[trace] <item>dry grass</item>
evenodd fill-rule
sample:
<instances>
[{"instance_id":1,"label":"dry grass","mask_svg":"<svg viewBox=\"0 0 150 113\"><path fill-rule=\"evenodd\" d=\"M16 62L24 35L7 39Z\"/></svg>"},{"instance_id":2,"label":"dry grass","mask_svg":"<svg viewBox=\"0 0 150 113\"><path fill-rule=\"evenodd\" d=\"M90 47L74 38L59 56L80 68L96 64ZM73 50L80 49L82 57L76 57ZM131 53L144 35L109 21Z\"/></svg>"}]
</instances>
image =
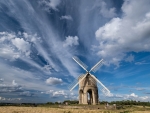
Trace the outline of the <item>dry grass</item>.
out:
<instances>
[{"instance_id":1,"label":"dry grass","mask_svg":"<svg viewBox=\"0 0 150 113\"><path fill-rule=\"evenodd\" d=\"M142 109L135 109L129 108L131 109L118 110L114 110L98 109L92 109L94 110L86 109L70 109L72 108L68 109L68 108L66 109L58 108L42 107L18 107L10 106L6 107L7 106L3 107L0 107L0 113L150 113L150 111L145 111ZM141 111L138 111L139 110Z\"/></svg>"},{"instance_id":2,"label":"dry grass","mask_svg":"<svg viewBox=\"0 0 150 113\"><path fill-rule=\"evenodd\" d=\"M81 109L67 109L55 108L41 107L0 107L0 113L119 113L114 111L110 112L106 110L95 110Z\"/></svg>"}]
</instances>

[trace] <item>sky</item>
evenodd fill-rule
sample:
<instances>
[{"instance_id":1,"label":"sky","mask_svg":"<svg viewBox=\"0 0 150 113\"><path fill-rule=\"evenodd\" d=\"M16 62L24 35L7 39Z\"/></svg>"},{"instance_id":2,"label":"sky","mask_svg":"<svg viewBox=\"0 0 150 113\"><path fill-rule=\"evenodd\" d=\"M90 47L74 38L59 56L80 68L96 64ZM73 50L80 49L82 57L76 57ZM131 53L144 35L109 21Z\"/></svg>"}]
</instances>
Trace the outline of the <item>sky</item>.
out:
<instances>
[{"instance_id":1,"label":"sky","mask_svg":"<svg viewBox=\"0 0 150 113\"><path fill-rule=\"evenodd\" d=\"M71 93L68 88L78 76L85 72L71 57L76 56L88 66L88 70L100 60L103 58L104 60L103 64L95 73L91 72L94 75L110 90L111 94L112 95L106 96L99 90L99 101L106 101L128 100L145 101L150 101L150 42L150 0L0 0L0 102L10 102L19 103L28 102L35 103L56 102L61 102L65 100L78 100L78 85Z\"/></svg>"}]
</instances>

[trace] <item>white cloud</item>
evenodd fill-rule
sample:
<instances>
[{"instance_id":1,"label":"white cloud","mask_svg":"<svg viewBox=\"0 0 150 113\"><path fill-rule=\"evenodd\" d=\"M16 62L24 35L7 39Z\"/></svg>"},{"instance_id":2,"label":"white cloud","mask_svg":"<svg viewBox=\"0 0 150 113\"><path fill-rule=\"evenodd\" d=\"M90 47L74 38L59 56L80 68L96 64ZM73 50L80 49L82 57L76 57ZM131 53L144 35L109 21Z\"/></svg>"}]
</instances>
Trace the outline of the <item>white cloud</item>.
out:
<instances>
[{"instance_id":1,"label":"white cloud","mask_svg":"<svg viewBox=\"0 0 150 113\"><path fill-rule=\"evenodd\" d=\"M149 13L150 15L149 6L150 1L148 0L137 2L136 0L128 1L130 0L125 0L125 1L122 7L123 14L121 18L117 17L118 18L114 18L109 22L107 23L103 26L98 29L95 34L96 36L96 38L99 42L99 47L98 45L99 50L97 54L104 58L107 62L108 66L111 63L117 65L115 66L119 66L119 62L124 59L124 58L128 52L135 52L150 51L150 35L149 31L150 27L150 18ZM144 7L139 10L139 8L142 4Z\"/></svg>"},{"instance_id":2,"label":"white cloud","mask_svg":"<svg viewBox=\"0 0 150 113\"><path fill-rule=\"evenodd\" d=\"M5 59L11 60L12 61L23 56L29 57L30 53L30 46L31 46L29 42L28 42L22 38L21 37L23 36L18 35L20 34L5 32L0 32L0 49L1 53L0 51L0 56L4 58ZM20 36L20 38L17 37Z\"/></svg>"},{"instance_id":3,"label":"white cloud","mask_svg":"<svg viewBox=\"0 0 150 113\"><path fill-rule=\"evenodd\" d=\"M69 90L62 90L58 89L60 90L53 89L55 90L50 90L43 92L40 93L43 94L49 94L50 96L50 97L54 98L52 97L57 98L61 98L61 100L63 96L64 98L62 99L66 98L69 99L73 99L73 100L77 99L78 92L77 94L76 90L74 93L72 91L71 94Z\"/></svg>"},{"instance_id":4,"label":"white cloud","mask_svg":"<svg viewBox=\"0 0 150 113\"><path fill-rule=\"evenodd\" d=\"M15 81L14 79L12 82L12 85L17 86L18 85Z\"/></svg>"},{"instance_id":5,"label":"white cloud","mask_svg":"<svg viewBox=\"0 0 150 113\"><path fill-rule=\"evenodd\" d=\"M131 93L131 94L127 96L132 97L137 97L139 96L134 93Z\"/></svg>"},{"instance_id":6,"label":"white cloud","mask_svg":"<svg viewBox=\"0 0 150 113\"><path fill-rule=\"evenodd\" d=\"M139 98L142 100L146 100L150 98L148 96L144 96Z\"/></svg>"},{"instance_id":7,"label":"white cloud","mask_svg":"<svg viewBox=\"0 0 150 113\"><path fill-rule=\"evenodd\" d=\"M134 88L138 91L142 91L148 89L148 88L136 87L138 88Z\"/></svg>"},{"instance_id":8,"label":"white cloud","mask_svg":"<svg viewBox=\"0 0 150 113\"><path fill-rule=\"evenodd\" d=\"M16 37L15 33L1 32L0 33L0 49L1 53L0 51L0 56L4 58L5 59L11 60L15 60L16 58L20 57L20 53L19 52L15 50L14 46L12 46L11 41L12 39L16 38Z\"/></svg>"},{"instance_id":9,"label":"white cloud","mask_svg":"<svg viewBox=\"0 0 150 113\"><path fill-rule=\"evenodd\" d=\"M78 38L77 36L73 37L71 36L66 37L66 40L64 42L63 47L71 46L75 45L79 45Z\"/></svg>"},{"instance_id":10,"label":"white cloud","mask_svg":"<svg viewBox=\"0 0 150 113\"><path fill-rule=\"evenodd\" d=\"M0 41L0 42L4 42L6 40L10 40L16 38L16 37L15 33L2 32L0 32L0 38L1 36Z\"/></svg>"},{"instance_id":11,"label":"white cloud","mask_svg":"<svg viewBox=\"0 0 150 113\"><path fill-rule=\"evenodd\" d=\"M56 97L65 96L63 97L67 96L68 98L69 95L67 93L66 94L64 90L60 90L56 91L57 90L53 91L55 90L48 90L50 91L43 92L41 93L49 94L53 97Z\"/></svg>"},{"instance_id":12,"label":"white cloud","mask_svg":"<svg viewBox=\"0 0 150 113\"><path fill-rule=\"evenodd\" d=\"M52 10L58 11L57 6L60 4L61 0L42 0L39 2L41 5L45 5L44 9L45 7L45 10L49 11L49 9L54 9Z\"/></svg>"},{"instance_id":13,"label":"white cloud","mask_svg":"<svg viewBox=\"0 0 150 113\"><path fill-rule=\"evenodd\" d=\"M73 96L75 94L73 92L69 94Z\"/></svg>"},{"instance_id":14,"label":"white cloud","mask_svg":"<svg viewBox=\"0 0 150 113\"><path fill-rule=\"evenodd\" d=\"M17 33L21 36L22 35L28 42L37 43L41 43L42 42L41 37L38 37L37 34L34 34L32 35L25 32L21 33L22 32Z\"/></svg>"},{"instance_id":15,"label":"white cloud","mask_svg":"<svg viewBox=\"0 0 150 113\"><path fill-rule=\"evenodd\" d=\"M68 95L63 91L65 90L59 90L61 91L57 91L53 92L53 96L55 97L56 96L63 96Z\"/></svg>"},{"instance_id":16,"label":"white cloud","mask_svg":"<svg viewBox=\"0 0 150 113\"><path fill-rule=\"evenodd\" d=\"M73 20L71 16L69 15L64 15L66 16L61 16L60 20L61 19L72 20Z\"/></svg>"},{"instance_id":17,"label":"white cloud","mask_svg":"<svg viewBox=\"0 0 150 113\"><path fill-rule=\"evenodd\" d=\"M21 98L12 98L0 97L0 101L5 102L9 102L10 101L14 102L15 101L19 101L23 99Z\"/></svg>"},{"instance_id":18,"label":"white cloud","mask_svg":"<svg viewBox=\"0 0 150 113\"><path fill-rule=\"evenodd\" d=\"M47 79L46 82L47 84L52 85L61 84L63 82L61 78L59 78L51 77Z\"/></svg>"},{"instance_id":19,"label":"white cloud","mask_svg":"<svg viewBox=\"0 0 150 113\"><path fill-rule=\"evenodd\" d=\"M63 100L65 97L65 99L69 99L76 100L77 98L78 93L77 95L76 93L76 95L72 93L70 94L71 93L67 91L69 90L56 90L58 91L54 90L49 90L51 91L43 92L41 93L50 94L51 97L56 98L62 98L63 96Z\"/></svg>"},{"instance_id":20,"label":"white cloud","mask_svg":"<svg viewBox=\"0 0 150 113\"><path fill-rule=\"evenodd\" d=\"M34 95L33 93L32 95L32 93L28 91L23 91L25 92L22 92L18 95L25 96L26 96L30 97Z\"/></svg>"},{"instance_id":21,"label":"white cloud","mask_svg":"<svg viewBox=\"0 0 150 113\"><path fill-rule=\"evenodd\" d=\"M123 98L125 96L118 94L109 93L110 94L106 96L108 97L113 98Z\"/></svg>"},{"instance_id":22,"label":"white cloud","mask_svg":"<svg viewBox=\"0 0 150 113\"><path fill-rule=\"evenodd\" d=\"M1 57L5 59L7 59L11 61L12 61L20 57L20 53L19 53L13 49L9 46L5 45L2 46L4 47L0 47L0 52L1 50L0 55Z\"/></svg>"},{"instance_id":23,"label":"white cloud","mask_svg":"<svg viewBox=\"0 0 150 113\"><path fill-rule=\"evenodd\" d=\"M104 2L101 3L101 8L100 12L103 16L107 18L111 18L115 16L116 16L115 10L117 9L113 8L108 9L107 7L107 4Z\"/></svg>"},{"instance_id":24,"label":"white cloud","mask_svg":"<svg viewBox=\"0 0 150 113\"><path fill-rule=\"evenodd\" d=\"M145 65L150 64L149 62L141 61L142 62L137 62L134 64L139 65Z\"/></svg>"},{"instance_id":25,"label":"white cloud","mask_svg":"<svg viewBox=\"0 0 150 113\"><path fill-rule=\"evenodd\" d=\"M1 83L5 80L1 78L0 80L0 84Z\"/></svg>"},{"instance_id":26,"label":"white cloud","mask_svg":"<svg viewBox=\"0 0 150 113\"><path fill-rule=\"evenodd\" d=\"M22 88L22 86L17 84L14 79L12 82L12 84L5 84L4 81L1 83L0 84L0 93L6 93L19 92L23 91Z\"/></svg>"},{"instance_id":27,"label":"white cloud","mask_svg":"<svg viewBox=\"0 0 150 113\"><path fill-rule=\"evenodd\" d=\"M137 94L133 93L129 94L112 94L109 96L106 97L113 98L119 100L130 100L143 101L150 101L150 97L148 96L138 96ZM101 97L103 96L102 94Z\"/></svg>"},{"instance_id":28,"label":"white cloud","mask_svg":"<svg viewBox=\"0 0 150 113\"><path fill-rule=\"evenodd\" d=\"M64 98L68 98L68 96L64 96Z\"/></svg>"},{"instance_id":29,"label":"white cloud","mask_svg":"<svg viewBox=\"0 0 150 113\"><path fill-rule=\"evenodd\" d=\"M49 71L53 68L49 65L45 65L43 68L44 70Z\"/></svg>"},{"instance_id":30,"label":"white cloud","mask_svg":"<svg viewBox=\"0 0 150 113\"><path fill-rule=\"evenodd\" d=\"M45 92L47 93L45 94L50 94L54 92L54 90L50 90Z\"/></svg>"},{"instance_id":31,"label":"white cloud","mask_svg":"<svg viewBox=\"0 0 150 113\"><path fill-rule=\"evenodd\" d=\"M17 47L18 49L19 50L20 50L26 53L27 52L30 50L30 44L23 39L21 38L16 38L11 40L13 45Z\"/></svg>"},{"instance_id":32,"label":"white cloud","mask_svg":"<svg viewBox=\"0 0 150 113\"><path fill-rule=\"evenodd\" d=\"M127 62L133 62L134 61L134 57L131 53L125 60Z\"/></svg>"},{"instance_id":33,"label":"white cloud","mask_svg":"<svg viewBox=\"0 0 150 113\"><path fill-rule=\"evenodd\" d=\"M115 97L118 98L123 98L123 96L118 94L116 94Z\"/></svg>"},{"instance_id":34,"label":"white cloud","mask_svg":"<svg viewBox=\"0 0 150 113\"><path fill-rule=\"evenodd\" d=\"M141 101L149 101L150 99L150 97L146 96L139 96L134 93L132 93L128 95L124 95L124 99L129 99Z\"/></svg>"}]
</instances>

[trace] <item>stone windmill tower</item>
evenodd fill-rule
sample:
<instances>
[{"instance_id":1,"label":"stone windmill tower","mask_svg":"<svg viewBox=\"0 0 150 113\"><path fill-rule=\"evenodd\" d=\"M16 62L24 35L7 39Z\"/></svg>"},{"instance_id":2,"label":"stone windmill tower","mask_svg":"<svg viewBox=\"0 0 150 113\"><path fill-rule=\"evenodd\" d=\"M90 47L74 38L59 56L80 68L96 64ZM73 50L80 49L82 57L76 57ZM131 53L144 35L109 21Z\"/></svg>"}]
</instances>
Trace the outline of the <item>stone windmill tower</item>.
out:
<instances>
[{"instance_id":1,"label":"stone windmill tower","mask_svg":"<svg viewBox=\"0 0 150 113\"><path fill-rule=\"evenodd\" d=\"M90 73L91 71L95 72L100 66L102 63L103 59L98 62L97 64L92 67L90 71L87 71L86 67L87 69L87 67L83 62L78 59L80 58L74 57L73 58L86 72L86 73L81 75L71 84L69 88L71 92L79 83L79 104L94 104L92 105L98 104L98 98L99 100L98 93L98 89L100 89L105 95L109 95L110 93L110 92L96 77ZM100 84L97 84L98 83Z\"/></svg>"},{"instance_id":2,"label":"stone windmill tower","mask_svg":"<svg viewBox=\"0 0 150 113\"><path fill-rule=\"evenodd\" d=\"M94 78L89 74L80 82L79 83L79 104L97 104L98 102L98 89L97 84L95 80L96 79L92 79ZM79 81L80 81L84 75L83 75L77 79L79 79Z\"/></svg>"}]
</instances>

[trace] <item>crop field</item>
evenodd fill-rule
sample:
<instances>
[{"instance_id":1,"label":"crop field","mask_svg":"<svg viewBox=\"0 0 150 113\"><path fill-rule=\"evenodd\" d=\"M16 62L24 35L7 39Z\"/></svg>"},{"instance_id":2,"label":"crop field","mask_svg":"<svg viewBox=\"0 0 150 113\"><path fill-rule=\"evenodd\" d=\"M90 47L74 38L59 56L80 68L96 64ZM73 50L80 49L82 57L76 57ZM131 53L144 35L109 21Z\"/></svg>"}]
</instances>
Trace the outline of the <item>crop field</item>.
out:
<instances>
[{"instance_id":1,"label":"crop field","mask_svg":"<svg viewBox=\"0 0 150 113\"><path fill-rule=\"evenodd\" d=\"M11 106L1 106L0 109L0 113L150 113L150 109L149 107L145 108L147 107L143 108L142 106L135 106L130 108L118 109L120 110L112 109L113 110L107 109L101 109L103 108L96 109L92 109L92 107L88 108L84 109L86 108L72 108L74 107L70 108L72 107L68 108L55 108L51 106L52 107L27 107Z\"/></svg>"}]
</instances>

